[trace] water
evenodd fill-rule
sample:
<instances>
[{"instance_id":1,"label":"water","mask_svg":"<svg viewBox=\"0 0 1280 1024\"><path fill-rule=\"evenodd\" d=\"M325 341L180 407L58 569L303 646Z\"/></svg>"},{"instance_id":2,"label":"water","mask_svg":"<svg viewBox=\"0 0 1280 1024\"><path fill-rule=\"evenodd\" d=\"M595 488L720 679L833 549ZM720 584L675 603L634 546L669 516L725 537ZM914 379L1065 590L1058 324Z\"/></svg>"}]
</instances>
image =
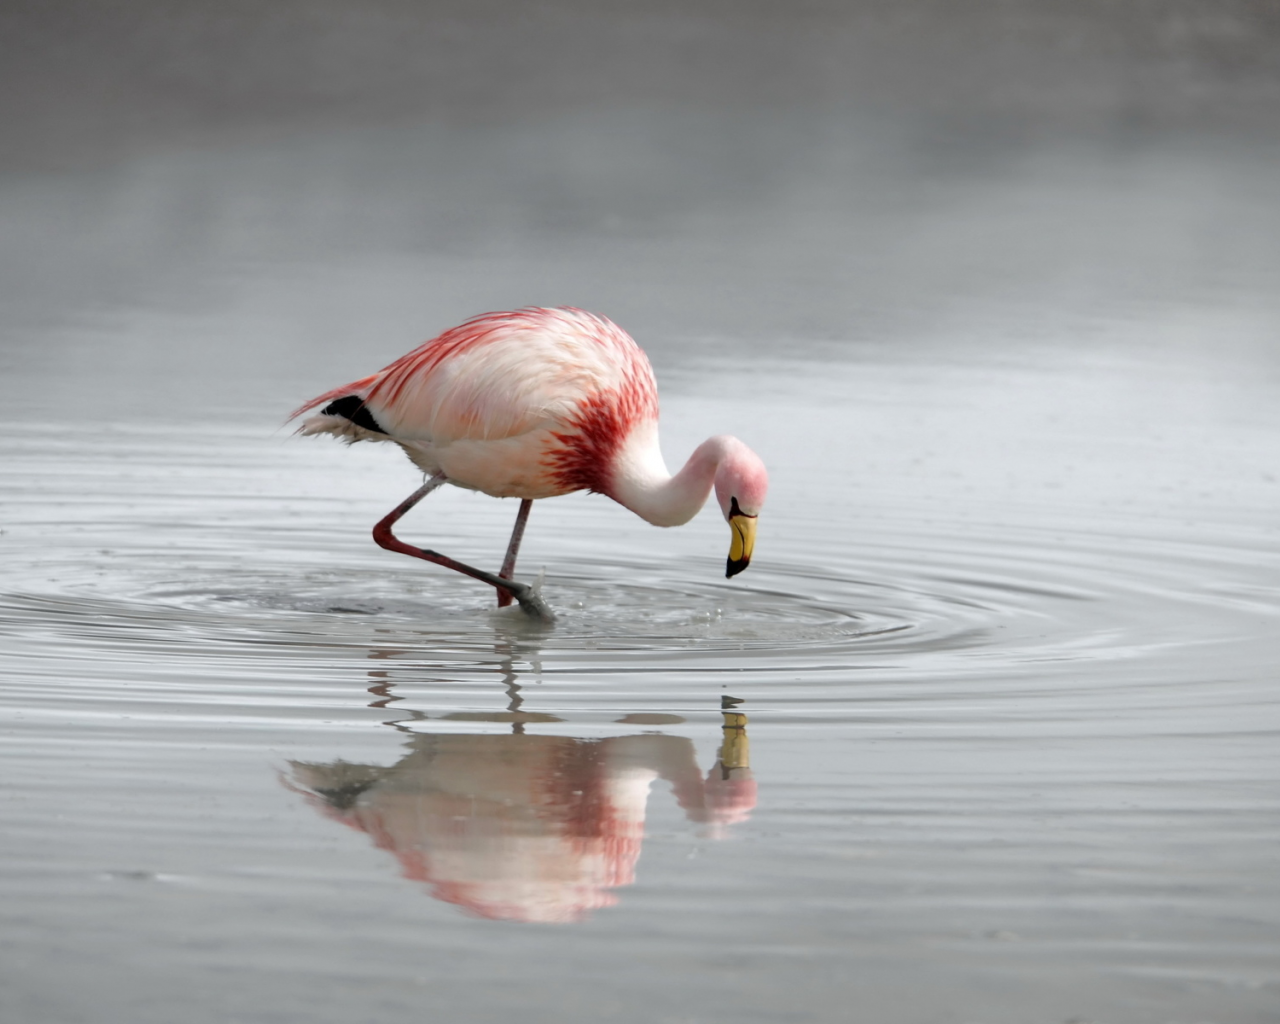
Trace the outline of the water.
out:
<instances>
[{"instance_id":1,"label":"water","mask_svg":"<svg viewBox=\"0 0 1280 1024\"><path fill-rule=\"evenodd\" d=\"M957 142L936 126L631 108L508 124L382 123L162 147L53 176L14 172L1 181L6 451L0 458L0 860L2 1017L20 1022L526 1021L1265 1022L1280 1008L1280 699L1280 394L1276 150L1264 141L1173 136ZM708 434L732 431L761 452L774 481L751 570L726 582L727 529L710 510L681 530L654 530L599 496L536 503L519 565L559 614L550 628L494 607L483 586L375 548L368 530L420 481L398 452L292 437L279 419L307 396L369 371L467 314L528 303L573 303L613 315L652 353L662 394L664 447L675 466ZM478 565L498 565L516 504L446 489L409 514L400 534Z\"/></svg>"}]
</instances>

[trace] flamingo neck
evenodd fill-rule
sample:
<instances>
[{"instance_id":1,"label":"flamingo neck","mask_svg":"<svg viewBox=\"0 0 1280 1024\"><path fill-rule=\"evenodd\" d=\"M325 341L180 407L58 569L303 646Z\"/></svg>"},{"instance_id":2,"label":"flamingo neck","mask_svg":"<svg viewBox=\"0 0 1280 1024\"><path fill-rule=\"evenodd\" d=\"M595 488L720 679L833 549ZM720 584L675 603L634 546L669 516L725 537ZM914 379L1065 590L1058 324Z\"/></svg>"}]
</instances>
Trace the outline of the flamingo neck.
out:
<instances>
[{"instance_id":1,"label":"flamingo neck","mask_svg":"<svg viewBox=\"0 0 1280 1024\"><path fill-rule=\"evenodd\" d=\"M706 502L721 463L735 440L727 437L714 437L700 445L677 474L670 474L662 457L658 442L657 425L655 421L641 426L633 432L615 459L609 496L651 524L665 527L682 525L692 519Z\"/></svg>"}]
</instances>

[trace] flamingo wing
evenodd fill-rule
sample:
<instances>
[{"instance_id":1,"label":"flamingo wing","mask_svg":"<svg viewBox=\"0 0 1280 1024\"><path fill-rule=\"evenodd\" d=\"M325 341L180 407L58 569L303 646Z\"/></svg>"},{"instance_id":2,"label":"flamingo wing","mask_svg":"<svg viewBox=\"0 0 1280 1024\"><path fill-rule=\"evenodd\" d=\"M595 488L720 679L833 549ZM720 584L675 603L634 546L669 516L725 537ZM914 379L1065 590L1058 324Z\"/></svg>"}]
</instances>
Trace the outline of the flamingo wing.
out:
<instances>
[{"instance_id":1,"label":"flamingo wing","mask_svg":"<svg viewBox=\"0 0 1280 1024\"><path fill-rule=\"evenodd\" d=\"M396 441L446 445L459 440L498 441L542 429L575 429L583 412L625 391L641 416L657 418L656 389L647 359L632 339L608 320L577 309L531 309L478 316L413 350L375 374L319 396L296 411L294 416L322 404L355 396L383 433Z\"/></svg>"}]
</instances>

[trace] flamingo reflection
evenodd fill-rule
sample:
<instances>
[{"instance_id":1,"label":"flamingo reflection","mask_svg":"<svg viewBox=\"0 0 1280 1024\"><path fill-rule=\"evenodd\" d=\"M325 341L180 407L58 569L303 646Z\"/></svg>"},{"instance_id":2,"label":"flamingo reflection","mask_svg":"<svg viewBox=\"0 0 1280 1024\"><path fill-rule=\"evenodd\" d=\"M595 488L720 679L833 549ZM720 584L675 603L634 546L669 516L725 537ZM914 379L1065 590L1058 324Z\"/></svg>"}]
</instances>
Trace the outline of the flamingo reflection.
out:
<instances>
[{"instance_id":1,"label":"flamingo reflection","mask_svg":"<svg viewBox=\"0 0 1280 1024\"><path fill-rule=\"evenodd\" d=\"M633 883L643 838L648 796L653 781L665 780L689 820L704 824L712 837L722 836L729 825L745 821L756 804L756 785L750 769L745 714L725 711L724 738L715 764L704 778L697 765L693 743L686 738L653 733L592 739L523 733L524 721L549 718L510 712L493 718L513 722L512 734L413 734L404 757L392 767L352 764L291 762L288 783L324 815L368 834L376 845L397 857L405 877L429 885L432 896L486 918L533 922L573 922L618 900L613 890Z\"/></svg>"}]
</instances>

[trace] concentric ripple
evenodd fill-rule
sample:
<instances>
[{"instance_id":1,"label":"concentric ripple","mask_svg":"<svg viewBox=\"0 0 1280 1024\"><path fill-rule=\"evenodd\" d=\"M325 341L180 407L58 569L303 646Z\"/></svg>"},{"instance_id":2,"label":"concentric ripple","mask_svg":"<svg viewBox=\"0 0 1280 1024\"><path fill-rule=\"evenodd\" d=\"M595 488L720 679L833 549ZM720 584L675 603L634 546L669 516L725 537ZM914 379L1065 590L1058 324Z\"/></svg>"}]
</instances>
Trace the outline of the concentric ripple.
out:
<instances>
[{"instance_id":1,"label":"concentric ripple","mask_svg":"<svg viewBox=\"0 0 1280 1024\"><path fill-rule=\"evenodd\" d=\"M518 640L549 653L589 652L604 663L610 651L682 652L702 658L757 662L764 653L773 667L803 673L834 658L909 666L912 657L951 657L955 669L979 659L988 673L1030 662L1123 658L1165 647L1202 644L1237 634L1239 602L1266 616L1280 613L1280 596L1255 552L1246 560L1229 547L1158 544L1055 531L1052 547L1029 530L990 529L986 535L971 526L964 538L938 538L919 532L870 536L843 555L843 565L766 562L753 569L751 583L715 583L712 559L666 564L566 560L541 584L559 619L550 626L528 620L516 609L494 610L487 592L431 567L406 566L322 569L259 562L251 569L196 553L181 580L134 559L82 557L37 588L0 595L0 627L22 637L69 643L193 641L419 649L489 649L496 640Z\"/></svg>"},{"instance_id":2,"label":"concentric ripple","mask_svg":"<svg viewBox=\"0 0 1280 1024\"><path fill-rule=\"evenodd\" d=\"M91 506L47 475L49 441L33 439L17 454L20 472L0 582L0 626L11 654L41 679L50 649L93 666L95 707L136 701L144 684L154 705L203 703L210 722L245 700L297 713L325 692L324 706L367 707L363 690L389 687L422 714L499 712L512 698L512 687L537 686L525 709L572 719L589 711L685 714L728 685L783 715L854 715L905 700L999 701L1009 714L1026 691L1040 693L1039 714L1103 716L1119 707L1144 705L1154 683L1176 704L1199 700L1173 684L1195 666L1211 666L1225 643L1238 658L1280 618L1277 551L1260 536L1099 515L1097 509L1003 509L1000 518L920 516L913 504L884 501L836 544L820 543L823 521L782 505L771 520L770 542L747 574L725 582L720 561L708 553L681 554L681 535L664 533L641 561L591 546L616 528L618 510L605 501L557 505L536 524L548 572L540 585L559 618L550 626L495 607L487 589L438 568L388 556L371 545L362 525L380 504L353 506L327 483L328 461L314 449L263 449L260 437L246 435L213 446L203 435L80 437L92 467L117 461L133 472L101 477ZM459 495L408 528L441 531L445 550L503 534L509 510L485 499ZM348 666L377 663L384 673L352 691ZM19 686L5 695L14 707L46 703L45 693ZM352 463L357 488L373 487L367 464ZM199 476L181 471L192 462L206 466ZM56 458L74 458L60 437ZM44 525L52 506L57 534Z\"/></svg>"}]
</instances>

